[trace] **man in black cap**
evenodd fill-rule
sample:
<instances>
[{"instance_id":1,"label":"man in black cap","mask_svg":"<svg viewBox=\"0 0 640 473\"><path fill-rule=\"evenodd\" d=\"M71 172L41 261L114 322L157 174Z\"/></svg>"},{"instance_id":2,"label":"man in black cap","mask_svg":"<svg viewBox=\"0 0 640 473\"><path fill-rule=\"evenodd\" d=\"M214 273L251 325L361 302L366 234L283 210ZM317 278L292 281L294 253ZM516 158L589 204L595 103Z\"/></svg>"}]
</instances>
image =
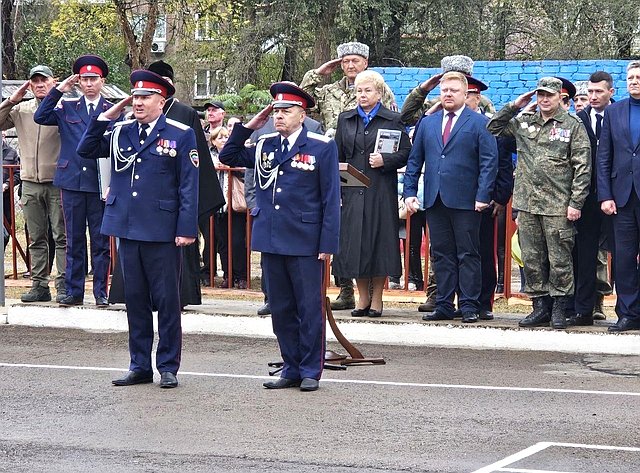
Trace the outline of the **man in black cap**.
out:
<instances>
[{"instance_id":1,"label":"man in black cap","mask_svg":"<svg viewBox=\"0 0 640 473\"><path fill-rule=\"evenodd\" d=\"M303 391L317 391L324 364L325 340L325 301L322 295L325 262L338 251L340 219L340 187L337 148L335 142L321 135L309 132L304 125L305 109L314 106L313 98L293 83L283 82L273 84L270 91L275 100L245 125L237 123L220 156L221 162L233 166L256 167L256 206L251 213L253 217L252 249L262 253L263 274L267 279L266 287L271 308L273 328L279 343L284 363L281 379L263 384L268 389L299 387ZM276 133L262 136L254 148L245 148L245 141L268 121L273 110Z\"/></svg>"},{"instance_id":2,"label":"man in black cap","mask_svg":"<svg viewBox=\"0 0 640 473\"><path fill-rule=\"evenodd\" d=\"M208 123L203 130L208 134L212 130L219 126L223 125L224 118L226 113L224 107L223 103L219 101L212 101L204 103L205 116Z\"/></svg>"},{"instance_id":3,"label":"man in black cap","mask_svg":"<svg viewBox=\"0 0 640 473\"><path fill-rule=\"evenodd\" d=\"M154 336L152 308L157 307L159 339L156 354L156 366L161 375L160 388L175 388L178 384L177 375L181 356L181 312L179 292L180 248L194 243L197 237L198 156L194 131L185 125L165 117L162 112L166 98L174 94L175 88L159 75L143 69L131 73L132 95L99 116L94 116L78 147L78 153L85 158L94 157L97 148L100 155L111 153L112 171L105 215L101 230L105 234L120 238L119 252L125 278L125 297L129 327L130 367L127 376L111 381L116 387L153 382L153 375L151 355ZM111 119L115 121L128 104L132 104L134 119L115 123L112 132L105 135Z\"/></svg>"},{"instance_id":4,"label":"man in black cap","mask_svg":"<svg viewBox=\"0 0 640 473\"><path fill-rule=\"evenodd\" d=\"M61 141L61 148L53 184L61 188L62 200L67 240L66 255L66 297L58 302L63 306L83 305L87 255L86 232L88 222L91 250L91 259L94 271L93 282L93 292L97 306L108 306L107 293L107 277L110 260L109 238L100 232L105 203L101 199L96 161L83 160L75 151L91 117L96 114L108 110L112 105L101 97L100 93L109 71L107 65L102 58L94 55L80 56L73 64L73 74L48 93L41 103L34 115L35 122L42 125L57 126ZM78 83L84 95L80 98L61 100L63 94L71 90Z\"/></svg>"}]
</instances>

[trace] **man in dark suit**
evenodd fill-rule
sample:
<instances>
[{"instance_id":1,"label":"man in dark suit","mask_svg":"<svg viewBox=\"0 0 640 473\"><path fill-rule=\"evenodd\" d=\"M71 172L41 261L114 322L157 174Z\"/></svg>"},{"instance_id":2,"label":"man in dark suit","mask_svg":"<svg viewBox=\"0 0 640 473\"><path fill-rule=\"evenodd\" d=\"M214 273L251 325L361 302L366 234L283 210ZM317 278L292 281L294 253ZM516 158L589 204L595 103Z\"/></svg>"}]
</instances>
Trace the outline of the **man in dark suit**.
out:
<instances>
[{"instance_id":1,"label":"man in dark suit","mask_svg":"<svg viewBox=\"0 0 640 473\"><path fill-rule=\"evenodd\" d=\"M616 312L619 318L616 324L609 327L609 331L618 332L640 329L640 300L638 266L638 252L640 244L640 170L638 158L640 154L640 61L631 61L627 67L627 86L629 97L610 105L605 111L597 155L598 174L597 178L598 196L602 211L607 215L613 215L615 274L617 293Z\"/></svg>"},{"instance_id":2,"label":"man in dark suit","mask_svg":"<svg viewBox=\"0 0 640 473\"><path fill-rule=\"evenodd\" d=\"M573 252L574 278L575 287L573 296L568 305L569 325L587 326L593 325L595 304L598 296L596 290L598 255L604 216L600 208L596 189L597 177L596 161L598 142L601 132L603 118L605 110L609 105L614 92L612 76L605 71L598 71L590 75L587 88L591 104L577 113L584 125L591 144L592 175L588 194L582 209L581 218L575 223L577 232Z\"/></svg>"},{"instance_id":3,"label":"man in dark suit","mask_svg":"<svg viewBox=\"0 0 640 473\"><path fill-rule=\"evenodd\" d=\"M250 212L253 217L252 249L261 252L267 292L271 307L273 328L279 343L284 364L281 379L264 383L267 389L299 387L303 391L317 391L324 364L325 338L325 302L322 293L325 262L338 251L340 220L340 187L337 148L335 142L321 135L309 132L303 125L305 109L314 106L314 99L292 82L273 83L270 91L275 100L245 125L237 123L219 158L222 163L235 167L256 167L256 207ZM244 144L254 131L261 128L268 120L273 109L276 133L262 137L254 148L246 148Z\"/></svg>"},{"instance_id":4,"label":"man in dark suit","mask_svg":"<svg viewBox=\"0 0 640 473\"><path fill-rule=\"evenodd\" d=\"M487 119L465 106L468 83L466 76L458 72L447 72L440 79L440 99L444 110L428 116L424 119L415 138L404 179L404 191L405 203L410 214L420 207L416 196L418 181L422 167L426 162L426 172L424 178L424 200L431 241L438 290L435 313L423 316L424 320L453 320L455 309L453 303L455 292L459 288L459 303L465 323L477 322L478 318L481 283L481 264L479 252L479 230L481 218L480 213L489 206L498 166L498 151L495 138L486 130Z\"/></svg>"},{"instance_id":5,"label":"man in dark suit","mask_svg":"<svg viewBox=\"0 0 640 473\"><path fill-rule=\"evenodd\" d=\"M48 93L34 114L34 121L41 125L57 126L60 134L61 148L53 184L61 189L67 243L66 250L66 296L58 302L63 306L83 305L86 270L87 250L86 234L87 222L89 228L92 266L94 271L93 280L93 292L97 306L107 306L107 277L110 260L109 238L100 232L104 207L99 191L97 165L96 161L83 160L75 150L92 116L109 109L112 105L101 97L100 93L108 73L108 66L99 56L85 55L78 58L73 65L73 74ZM84 95L78 99L61 100L64 93L70 91L78 82ZM96 154L94 158L104 157Z\"/></svg>"},{"instance_id":6,"label":"man in dark suit","mask_svg":"<svg viewBox=\"0 0 640 473\"><path fill-rule=\"evenodd\" d=\"M159 340L156 355L156 366L161 375L160 388L172 388L178 385L176 375L180 365L181 351L181 312L179 292L179 279L181 247L194 243L197 236L197 211L199 158L194 131L190 127L165 117L162 111L167 97L172 96L175 91L171 83L151 71L139 70L131 73L132 95L99 116L94 116L78 147L78 153L85 158L93 157L97 148L102 156L111 152L112 168L110 189L106 199L106 209L101 230L104 234L120 237L120 253L125 281L125 298L129 328L130 367L127 376L111 381L116 387L153 382L151 355L154 337L152 304L157 307ZM112 133L105 134L111 120L115 120L129 103L133 106L134 119L115 123Z\"/></svg>"}]
</instances>

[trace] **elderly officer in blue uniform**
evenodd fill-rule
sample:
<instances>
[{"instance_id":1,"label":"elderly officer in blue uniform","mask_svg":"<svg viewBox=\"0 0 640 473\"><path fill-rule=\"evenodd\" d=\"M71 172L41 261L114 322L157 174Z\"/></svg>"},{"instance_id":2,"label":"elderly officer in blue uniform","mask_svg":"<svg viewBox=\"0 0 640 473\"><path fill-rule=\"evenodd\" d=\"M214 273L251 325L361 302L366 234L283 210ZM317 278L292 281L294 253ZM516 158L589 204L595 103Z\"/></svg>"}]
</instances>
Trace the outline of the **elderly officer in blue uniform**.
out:
<instances>
[{"instance_id":1,"label":"elderly officer in blue uniform","mask_svg":"<svg viewBox=\"0 0 640 473\"><path fill-rule=\"evenodd\" d=\"M275 100L244 126L237 123L220 156L220 160L229 166L256 167L256 206L251 212L253 218L252 249L262 253L263 277L267 278L267 292L271 307L273 328L279 343L284 364L281 379L264 383L265 388L274 389L298 387L303 391L314 391L318 389L324 363L325 341L325 299L321 296L325 262L338 251L340 216L340 190L337 148L334 142L323 136L308 131L304 125L305 109L314 106L313 98L293 83L281 82L272 85L270 91ZM272 110L276 133L263 135L254 148L245 148L244 144L254 131L265 125Z\"/></svg>"},{"instance_id":2,"label":"elderly officer in blue uniform","mask_svg":"<svg viewBox=\"0 0 640 473\"><path fill-rule=\"evenodd\" d=\"M109 110L93 118L78 148L78 153L87 159L96 156L94 150L98 149L101 155L111 153L112 173L101 232L120 238L119 252L124 276L125 298L129 328L130 371L125 377L112 381L116 387L153 382L151 354L154 336L152 306L157 307L159 340L156 355L156 366L161 375L160 388L170 388L178 386L176 375L180 365L181 345L181 309L179 291L180 248L194 243L197 236L198 204L198 155L195 134L192 128L167 118L162 112L166 98L176 93L174 87L162 77L150 71L138 70L131 73L132 95ZM116 119L127 104L132 104L134 119L114 123L112 132L105 135L111 120Z\"/></svg>"},{"instance_id":3,"label":"elderly officer in blue uniform","mask_svg":"<svg viewBox=\"0 0 640 473\"><path fill-rule=\"evenodd\" d=\"M93 292L97 306L107 306L107 281L110 258L108 237L100 233L104 204L99 193L97 162L84 160L76 153L76 149L92 115L108 110L112 105L101 97L100 93L108 72L108 66L99 56L85 55L78 58L73 65L73 74L49 92L43 100L34 115L35 122L41 125L58 126L61 142L61 148L54 177L53 184L61 189L62 202L67 240L65 281L67 296L59 301L60 305L67 306L79 305L83 304L87 254L86 230L88 222L90 238L92 267L94 272L93 279ZM60 100L64 93L70 91L77 82L84 95L80 98ZM94 153L93 158L105 157Z\"/></svg>"}]
</instances>

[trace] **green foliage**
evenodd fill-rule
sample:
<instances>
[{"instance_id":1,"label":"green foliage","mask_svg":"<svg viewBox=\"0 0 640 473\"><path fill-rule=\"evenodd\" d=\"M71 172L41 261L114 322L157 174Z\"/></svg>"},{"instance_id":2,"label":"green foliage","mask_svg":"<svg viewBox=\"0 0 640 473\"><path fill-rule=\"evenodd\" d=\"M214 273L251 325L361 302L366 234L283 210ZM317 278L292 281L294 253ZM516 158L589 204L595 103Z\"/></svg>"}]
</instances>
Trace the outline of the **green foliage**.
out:
<instances>
[{"instance_id":1,"label":"green foliage","mask_svg":"<svg viewBox=\"0 0 640 473\"><path fill-rule=\"evenodd\" d=\"M222 94L213 97L213 100L221 101L224 104L227 114L232 115L244 116L254 114L261 110L271 102L272 98L268 90L257 89L253 84L247 84L240 90L238 94Z\"/></svg>"}]
</instances>

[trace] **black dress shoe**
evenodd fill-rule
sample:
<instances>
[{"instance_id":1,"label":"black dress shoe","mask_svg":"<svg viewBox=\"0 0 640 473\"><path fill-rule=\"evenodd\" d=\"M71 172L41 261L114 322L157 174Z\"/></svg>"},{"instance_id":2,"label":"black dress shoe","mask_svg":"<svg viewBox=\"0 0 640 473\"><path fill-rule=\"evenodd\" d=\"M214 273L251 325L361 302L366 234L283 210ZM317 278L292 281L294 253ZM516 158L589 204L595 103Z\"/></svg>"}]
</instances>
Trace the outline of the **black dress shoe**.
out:
<instances>
[{"instance_id":1,"label":"black dress shoe","mask_svg":"<svg viewBox=\"0 0 640 473\"><path fill-rule=\"evenodd\" d=\"M592 314L579 313L575 313L568 318L567 322L569 326L594 326L594 318Z\"/></svg>"},{"instance_id":2,"label":"black dress shoe","mask_svg":"<svg viewBox=\"0 0 640 473\"><path fill-rule=\"evenodd\" d=\"M464 311L462 315L462 322L465 323L474 323L478 321L478 314L474 312L470 311Z\"/></svg>"},{"instance_id":3,"label":"black dress shoe","mask_svg":"<svg viewBox=\"0 0 640 473\"><path fill-rule=\"evenodd\" d=\"M301 380L296 380L284 378L279 378L274 381L270 381L263 383L263 386L268 389L282 389L296 387L300 387L301 383Z\"/></svg>"},{"instance_id":4,"label":"black dress shoe","mask_svg":"<svg viewBox=\"0 0 640 473\"><path fill-rule=\"evenodd\" d=\"M623 316L614 324L608 327L608 331L616 333L628 331L633 330L640 330L640 319L631 318Z\"/></svg>"},{"instance_id":5,"label":"black dress shoe","mask_svg":"<svg viewBox=\"0 0 640 473\"><path fill-rule=\"evenodd\" d=\"M422 320L427 321L453 320L455 316L451 315L448 315L436 309L433 313L422 316Z\"/></svg>"},{"instance_id":6,"label":"black dress shoe","mask_svg":"<svg viewBox=\"0 0 640 473\"><path fill-rule=\"evenodd\" d=\"M270 304L267 302L257 310L257 315L263 316L272 314L271 313Z\"/></svg>"},{"instance_id":7,"label":"black dress shoe","mask_svg":"<svg viewBox=\"0 0 640 473\"><path fill-rule=\"evenodd\" d=\"M368 313L368 317L373 318L378 318L382 316L382 310L378 311L373 309L369 309Z\"/></svg>"},{"instance_id":8,"label":"black dress shoe","mask_svg":"<svg viewBox=\"0 0 640 473\"><path fill-rule=\"evenodd\" d=\"M100 297L96 298L96 306L101 307L108 307L109 305L108 299L105 297Z\"/></svg>"},{"instance_id":9,"label":"black dress shoe","mask_svg":"<svg viewBox=\"0 0 640 473\"><path fill-rule=\"evenodd\" d=\"M367 308L360 309L356 308L351 311L351 316L354 317L363 317L369 315L370 310L370 306L365 307Z\"/></svg>"},{"instance_id":10,"label":"black dress shoe","mask_svg":"<svg viewBox=\"0 0 640 473\"><path fill-rule=\"evenodd\" d=\"M418 307L418 311L421 312L431 312L435 311L436 308L435 297L428 297L425 303L419 305Z\"/></svg>"},{"instance_id":11,"label":"black dress shoe","mask_svg":"<svg viewBox=\"0 0 640 473\"><path fill-rule=\"evenodd\" d=\"M83 298L79 297L75 297L71 295L68 295L59 301L59 305L68 307L73 306L82 305L83 303Z\"/></svg>"},{"instance_id":12,"label":"black dress shoe","mask_svg":"<svg viewBox=\"0 0 640 473\"><path fill-rule=\"evenodd\" d=\"M481 320L494 320L494 315L492 311L491 310L487 310L481 309L479 312L478 319Z\"/></svg>"},{"instance_id":13,"label":"black dress shoe","mask_svg":"<svg viewBox=\"0 0 640 473\"><path fill-rule=\"evenodd\" d=\"M460 309L456 309L453 314L453 317L456 318L462 318L463 314L462 310Z\"/></svg>"},{"instance_id":14,"label":"black dress shoe","mask_svg":"<svg viewBox=\"0 0 640 473\"><path fill-rule=\"evenodd\" d=\"M300 390L303 391L316 391L319 387L319 381L315 379L311 378L303 378L300 384Z\"/></svg>"},{"instance_id":15,"label":"black dress shoe","mask_svg":"<svg viewBox=\"0 0 640 473\"><path fill-rule=\"evenodd\" d=\"M160 388L174 388L178 386L178 381L176 375L170 372L162 372L161 375Z\"/></svg>"},{"instance_id":16,"label":"black dress shoe","mask_svg":"<svg viewBox=\"0 0 640 473\"><path fill-rule=\"evenodd\" d=\"M152 383L153 381L153 373L149 373L137 371L129 371L127 375L120 379L112 380L112 384L116 386L127 386L139 384Z\"/></svg>"}]
</instances>

